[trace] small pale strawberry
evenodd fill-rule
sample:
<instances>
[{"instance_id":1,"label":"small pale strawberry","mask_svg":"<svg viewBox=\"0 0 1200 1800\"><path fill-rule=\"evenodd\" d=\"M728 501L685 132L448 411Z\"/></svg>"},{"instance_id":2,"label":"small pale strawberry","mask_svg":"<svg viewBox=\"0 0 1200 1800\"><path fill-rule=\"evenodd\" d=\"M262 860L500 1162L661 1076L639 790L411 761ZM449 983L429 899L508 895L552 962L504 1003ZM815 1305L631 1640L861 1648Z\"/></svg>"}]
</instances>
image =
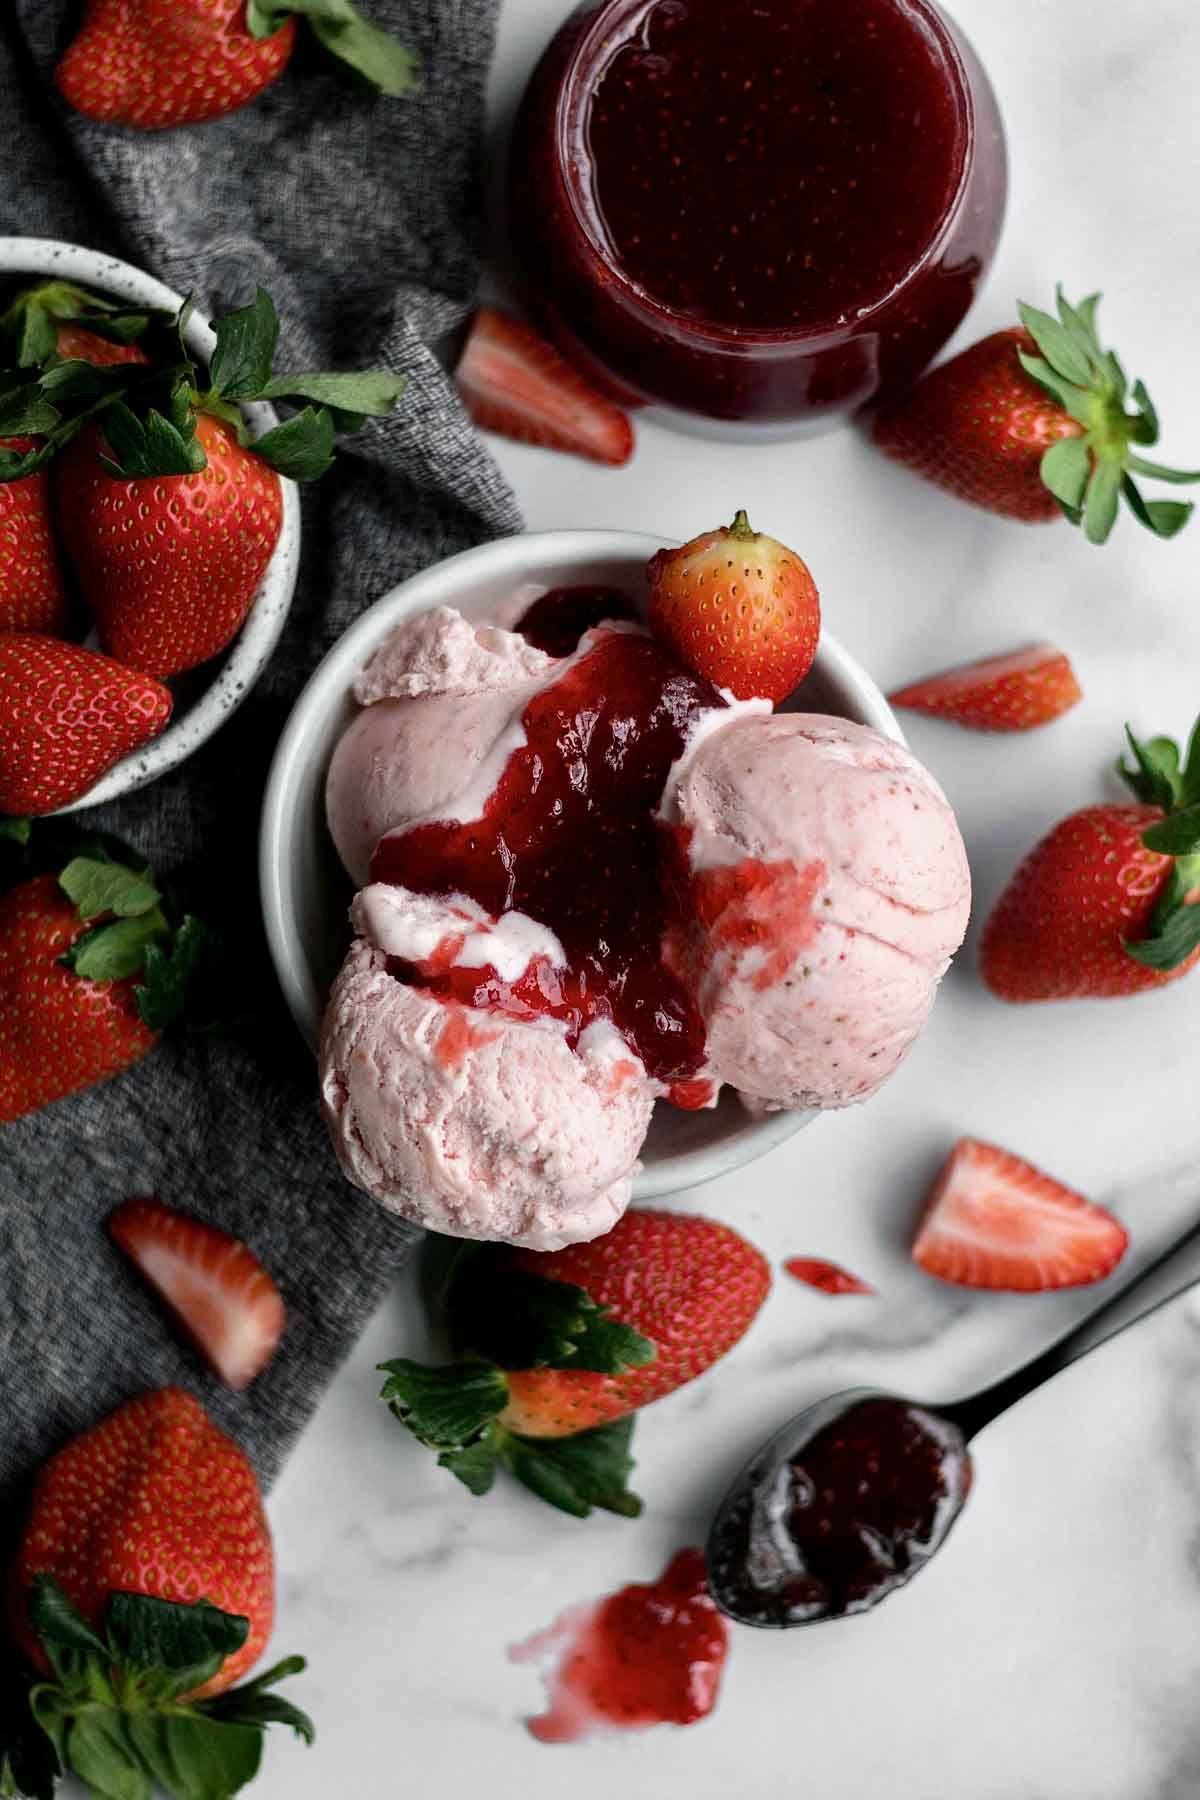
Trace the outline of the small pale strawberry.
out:
<instances>
[{"instance_id":1,"label":"small pale strawberry","mask_svg":"<svg viewBox=\"0 0 1200 1800\"><path fill-rule=\"evenodd\" d=\"M0 814L33 815L49 813L80 799L121 758L149 742L163 730L172 714L172 695L160 681L126 667L107 656L39 634L13 631L0 635Z\"/></svg>"},{"instance_id":2,"label":"small pale strawberry","mask_svg":"<svg viewBox=\"0 0 1200 1800\"><path fill-rule=\"evenodd\" d=\"M739 699L766 698L778 703L787 698L808 673L816 654L820 630L819 595L811 574L799 556L777 540L752 530L745 511L738 511L730 527L704 534L677 549L659 551L648 565L650 624L656 636L687 666Z\"/></svg>"}]
</instances>

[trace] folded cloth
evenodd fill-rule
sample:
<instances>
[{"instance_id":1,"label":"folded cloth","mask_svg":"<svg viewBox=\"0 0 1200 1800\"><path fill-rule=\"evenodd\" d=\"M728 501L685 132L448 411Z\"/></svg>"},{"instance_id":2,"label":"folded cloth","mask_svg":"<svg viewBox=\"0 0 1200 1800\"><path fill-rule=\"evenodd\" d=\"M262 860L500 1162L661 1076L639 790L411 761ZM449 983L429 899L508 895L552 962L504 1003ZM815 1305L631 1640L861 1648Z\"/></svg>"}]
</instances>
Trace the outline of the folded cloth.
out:
<instances>
[{"instance_id":1,"label":"folded cloth","mask_svg":"<svg viewBox=\"0 0 1200 1800\"><path fill-rule=\"evenodd\" d=\"M165 1041L133 1072L0 1129L0 1499L12 1500L34 1467L64 1440L140 1390L178 1381L197 1393L270 1481L356 1335L411 1250L412 1234L341 1179L317 1114L315 1068L280 1000L260 927L255 836L266 768L290 704L311 668L351 620L391 585L445 555L521 526L511 494L472 430L434 352L465 320L477 282L483 102L495 0L369 0L367 11L421 56L424 84L411 100L375 99L302 49L277 85L244 111L205 125L152 135L90 123L59 102L49 77L78 20L77 0L9 0L0 17L0 98L8 163L0 190L0 233L58 237L120 254L216 312L247 302L258 283L273 293L283 324L278 369L384 367L405 372L409 383L396 414L346 443L334 472L304 494L303 562L294 606L273 663L240 712L175 774L116 805L81 816L128 839L157 870L175 875L192 909L219 927L231 948L229 1009L237 1026L211 1039ZM148 1192L245 1237L277 1279L288 1307L288 1330L277 1358L244 1395L229 1394L179 1340L156 1301L104 1236L103 1219L118 1201Z\"/></svg>"}]
</instances>

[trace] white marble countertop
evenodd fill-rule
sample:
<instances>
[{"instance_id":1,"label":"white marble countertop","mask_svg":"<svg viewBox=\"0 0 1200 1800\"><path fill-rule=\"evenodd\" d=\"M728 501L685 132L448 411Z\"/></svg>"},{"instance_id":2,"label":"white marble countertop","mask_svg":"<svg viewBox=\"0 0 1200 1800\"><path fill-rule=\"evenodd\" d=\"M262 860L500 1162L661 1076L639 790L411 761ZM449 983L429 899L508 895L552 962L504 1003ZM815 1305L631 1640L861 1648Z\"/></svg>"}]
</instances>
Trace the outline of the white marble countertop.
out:
<instances>
[{"instance_id":1,"label":"white marble countertop","mask_svg":"<svg viewBox=\"0 0 1200 1800\"><path fill-rule=\"evenodd\" d=\"M951 1140L964 1132L997 1139L1121 1212L1141 1257L1200 1213L1197 1015L1200 977L1139 1000L1009 1010L988 998L974 972L974 933L909 1064L869 1108L826 1118L751 1168L671 1203L728 1219L778 1262L798 1252L837 1258L878 1286L878 1297L829 1300L779 1276L765 1312L743 1344L707 1378L654 1407L638 1426L640 1521L561 1518L507 1482L475 1502L414 1445L376 1400L378 1360L422 1348L419 1310L407 1284L392 1296L336 1381L271 1500L282 1576L276 1652L307 1651L312 1671L295 1689L320 1725L314 1751L277 1735L255 1792L297 1800L415 1795L555 1797L809 1793L836 1800L1182 1800L1200 1777L1200 1387L1200 1307L1186 1297L1053 1382L979 1440L977 1492L935 1568L871 1616L807 1633L735 1632L720 1706L710 1721L549 1749L522 1729L542 1698L537 1671L509 1664L505 1651L574 1602L659 1573L674 1549L699 1540L721 1487L760 1436L809 1397L865 1379L931 1399L966 1392L1022 1360L1096 1297L987 1297L935 1285L910 1266L906 1250L926 1185ZM1049 635L1073 654L1087 702L1049 732L999 742L916 721L909 734L960 810L982 921L1017 856L1058 816L1103 794L1123 723L1184 734L1200 706L1200 527L1163 546L1126 521L1103 553L1063 526L1024 529L964 509L876 458L851 431L787 446L735 450L642 427L635 461L617 473L497 442L531 528L607 524L685 538L749 504L760 526L798 546L819 578L828 624L886 686L965 657ZM1200 357L1196 349L1199 12L1183 0L1120 8L1073 0L957 0L954 10L992 71L1009 127L1013 164L1010 216L996 267L961 341L1012 320L1014 301L1105 288L1102 325L1165 415L1164 459L1192 466L1200 455ZM494 84L497 127L567 0L504 0Z\"/></svg>"}]
</instances>

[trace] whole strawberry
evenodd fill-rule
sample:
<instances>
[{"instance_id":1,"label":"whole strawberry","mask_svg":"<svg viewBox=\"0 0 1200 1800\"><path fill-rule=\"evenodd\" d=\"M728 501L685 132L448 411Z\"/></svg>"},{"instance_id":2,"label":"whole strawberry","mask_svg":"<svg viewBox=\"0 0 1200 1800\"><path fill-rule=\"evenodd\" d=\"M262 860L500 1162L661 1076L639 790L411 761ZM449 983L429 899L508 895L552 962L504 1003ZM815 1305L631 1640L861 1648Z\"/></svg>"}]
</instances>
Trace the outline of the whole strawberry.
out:
<instances>
[{"instance_id":1,"label":"whole strawberry","mask_svg":"<svg viewBox=\"0 0 1200 1800\"><path fill-rule=\"evenodd\" d=\"M1129 734L1136 766L1121 771L1140 804L1089 806L1063 820L1033 850L1010 881L985 927L980 958L984 980L998 998L1013 1002L1130 995L1177 980L1200 959L1200 907L1192 903L1200 891L1200 733L1196 733L1187 767L1181 767L1178 746L1163 737L1144 744Z\"/></svg>"},{"instance_id":2,"label":"whole strawberry","mask_svg":"<svg viewBox=\"0 0 1200 1800\"><path fill-rule=\"evenodd\" d=\"M176 676L221 652L241 627L279 538L284 504L279 476L260 456L241 446L231 425L205 413L195 421L195 435L207 464L194 474L124 480L104 466L109 449L98 426L87 429L61 454L54 467L56 507L62 540L77 571L105 651L127 666L162 678Z\"/></svg>"},{"instance_id":3,"label":"whole strawberry","mask_svg":"<svg viewBox=\"0 0 1200 1800\"><path fill-rule=\"evenodd\" d=\"M814 659L820 632L819 595L811 574L799 556L778 541L752 530L745 511L739 511L728 528L703 534L678 549L661 551L649 562L649 621L656 636L687 666L740 699L763 698L782 702L807 675Z\"/></svg>"},{"instance_id":4,"label":"whole strawberry","mask_svg":"<svg viewBox=\"0 0 1200 1800\"><path fill-rule=\"evenodd\" d=\"M993 334L936 369L876 412L871 430L875 442L886 454L962 499L992 512L1027 522L1050 521L1062 513L1094 544L1104 544L1113 528L1122 497L1140 523L1164 538L1172 537L1188 522L1193 506L1171 501L1145 501L1133 477L1139 475L1174 483L1200 481L1200 474L1176 471L1146 460L1137 452L1159 440L1158 417L1140 380L1130 389L1118 358L1101 347L1096 328L1097 294L1072 307L1057 290L1057 318L1021 303L1018 308L1023 327Z\"/></svg>"},{"instance_id":5,"label":"whole strawberry","mask_svg":"<svg viewBox=\"0 0 1200 1800\"><path fill-rule=\"evenodd\" d=\"M346 0L220 0L87 0L81 30L57 66L55 82L66 101L93 120L150 130L199 123L231 113L256 98L282 74L294 49L297 12L308 18L317 39L384 94L405 94L416 85L414 59L403 47L359 15Z\"/></svg>"},{"instance_id":6,"label":"whole strawberry","mask_svg":"<svg viewBox=\"0 0 1200 1800\"><path fill-rule=\"evenodd\" d=\"M451 1333L472 1351L474 1359L434 1369L401 1359L380 1366L389 1377L381 1395L420 1441L439 1451L439 1461L477 1495L489 1490L498 1462L548 1502L581 1517L596 1505L631 1517L641 1506L625 1485L632 1465L628 1450L634 1412L703 1374L741 1339L761 1307L770 1286L770 1270L760 1252L728 1227L706 1218L643 1209L625 1214L606 1237L547 1254L456 1246L446 1289Z\"/></svg>"},{"instance_id":7,"label":"whole strawberry","mask_svg":"<svg viewBox=\"0 0 1200 1800\"><path fill-rule=\"evenodd\" d=\"M148 871L93 856L73 858L60 875L42 874L22 882L0 898L0 1123L10 1122L85 1087L117 1075L143 1059L182 1008L188 983L205 951L205 929L189 917L173 928Z\"/></svg>"},{"instance_id":8,"label":"whole strawberry","mask_svg":"<svg viewBox=\"0 0 1200 1800\"><path fill-rule=\"evenodd\" d=\"M282 1720L311 1742L312 1726L302 1713L266 1690L273 1681L304 1668L303 1658L289 1658L243 1690L229 1690L262 1654L274 1624L273 1550L255 1473L241 1449L213 1424L195 1398L173 1388L144 1394L66 1445L40 1471L10 1581L10 1617L20 1649L49 1678L33 1691L35 1719L52 1739L63 1769L81 1775L93 1794L149 1795L152 1784L180 1800L233 1794L258 1772L265 1723Z\"/></svg>"},{"instance_id":9,"label":"whole strawberry","mask_svg":"<svg viewBox=\"0 0 1200 1800\"><path fill-rule=\"evenodd\" d=\"M68 632L72 623L72 611L52 527L49 478L41 469L18 480L0 484L0 632L18 631L57 634ZM31 438L0 439L0 447L23 455L36 447Z\"/></svg>"},{"instance_id":10,"label":"whole strawberry","mask_svg":"<svg viewBox=\"0 0 1200 1800\"><path fill-rule=\"evenodd\" d=\"M116 761L152 740L164 729L172 713L172 695L159 681L130 669L102 654L38 634L14 631L0 634L0 814L46 814L79 800Z\"/></svg>"}]
</instances>

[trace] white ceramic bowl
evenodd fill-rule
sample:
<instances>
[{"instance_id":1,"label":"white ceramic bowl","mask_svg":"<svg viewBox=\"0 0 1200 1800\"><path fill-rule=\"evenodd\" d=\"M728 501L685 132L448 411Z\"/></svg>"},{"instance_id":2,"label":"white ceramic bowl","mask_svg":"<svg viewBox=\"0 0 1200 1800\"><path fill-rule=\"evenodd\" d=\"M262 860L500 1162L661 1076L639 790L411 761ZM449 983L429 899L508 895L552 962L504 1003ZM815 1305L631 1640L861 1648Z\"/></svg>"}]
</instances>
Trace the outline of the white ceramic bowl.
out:
<instances>
[{"instance_id":1,"label":"white ceramic bowl","mask_svg":"<svg viewBox=\"0 0 1200 1800\"><path fill-rule=\"evenodd\" d=\"M332 750L357 709L350 685L376 648L405 616L445 603L472 617L489 618L518 586L613 585L644 604L646 562L666 541L624 531L565 531L522 535L461 553L402 583L369 608L331 649L301 692L279 741L265 793L260 839L260 885L268 942L285 998L300 1030L315 1049L325 998L350 940L347 912L353 889L338 860L324 822L324 784ZM643 1200L687 1188L730 1171L777 1145L815 1115L795 1112L752 1118L729 1091L716 1109L689 1113L659 1105L645 1147L634 1197ZM882 693L857 662L824 632L813 670L788 706L851 718L903 743L902 733Z\"/></svg>"},{"instance_id":2,"label":"white ceramic bowl","mask_svg":"<svg viewBox=\"0 0 1200 1800\"><path fill-rule=\"evenodd\" d=\"M180 701L165 731L151 743L118 762L88 792L64 811L111 801L153 781L185 760L227 720L248 694L273 653L289 611L297 576L300 541L299 496L294 482L282 478L283 511L280 538L239 634L222 657L183 678L189 698ZM182 305L182 297L149 275L124 262L86 248L54 240L0 236L0 277L61 278L128 302L174 312ZM183 335L194 355L207 361L216 343L209 323L194 312ZM279 422L273 408L257 402L243 408L251 433L257 438Z\"/></svg>"}]
</instances>

